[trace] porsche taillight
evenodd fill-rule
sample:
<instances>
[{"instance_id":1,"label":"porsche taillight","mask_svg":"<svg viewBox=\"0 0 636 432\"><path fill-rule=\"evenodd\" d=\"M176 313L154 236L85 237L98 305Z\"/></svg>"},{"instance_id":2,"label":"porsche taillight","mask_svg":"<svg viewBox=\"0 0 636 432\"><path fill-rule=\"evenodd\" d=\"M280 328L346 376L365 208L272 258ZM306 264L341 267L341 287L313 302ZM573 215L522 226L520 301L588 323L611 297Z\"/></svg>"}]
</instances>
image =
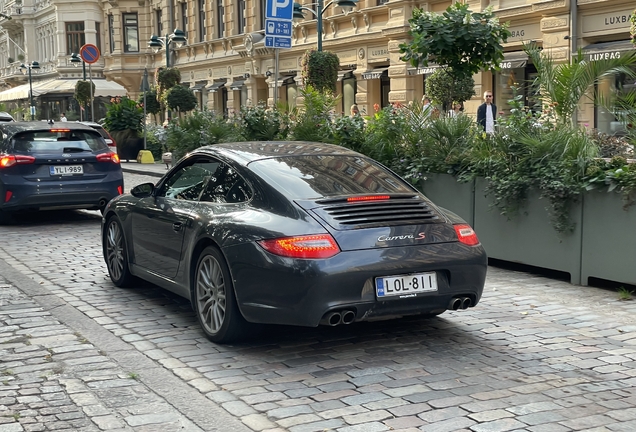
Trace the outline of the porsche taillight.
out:
<instances>
[{"instance_id":1,"label":"porsche taillight","mask_svg":"<svg viewBox=\"0 0 636 432\"><path fill-rule=\"evenodd\" d=\"M347 198L347 202L351 202L372 201L386 200L391 199L389 195L370 195L366 196L361 196L349 197Z\"/></svg>"},{"instance_id":2,"label":"porsche taillight","mask_svg":"<svg viewBox=\"0 0 636 432\"><path fill-rule=\"evenodd\" d=\"M477 236L475 232L470 225L466 224L453 225L458 238L459 242L471 246L475 246L480 244Z\"/></svg>"},{"instance_id":3,"label":"porsche taillight","mask_svg":"<svg viewBox=\"0 0 636 432\"><path fill-rule=\"evenodd\" d=\"M35 157L26 155L0 155L0 169L4 168L8 168L15 165L32 164L35 162Z\"/></svg>"},{"instance_id":4,"label":"porsche taillight","mask_svg":"<svg viewBox=\"0 0 636 432\"><path fill-rule=\"evenodd\" d=\"M273 254L285 257L305 259L323 259L332 257L339 253L340 249L336 242L330 234L320 234L318 235L311 235L299 236L262 240L258 242L265 250Z\"/></svg>"}]
</instances>

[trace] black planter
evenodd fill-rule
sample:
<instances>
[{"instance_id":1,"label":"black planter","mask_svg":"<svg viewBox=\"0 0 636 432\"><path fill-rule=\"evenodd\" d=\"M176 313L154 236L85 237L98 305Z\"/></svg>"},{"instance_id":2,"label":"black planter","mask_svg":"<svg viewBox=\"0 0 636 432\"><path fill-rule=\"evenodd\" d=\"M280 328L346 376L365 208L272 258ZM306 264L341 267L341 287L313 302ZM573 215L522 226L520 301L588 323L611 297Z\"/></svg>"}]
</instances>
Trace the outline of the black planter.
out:
<instances>
[{"instance_id":1,"label":"black planter","mask_svg":"<svg viewBox=\"0 0 636 432\"><path fill-rule=\"evenodd\" d=\"M143 150L144 142L143 138L130 138L125 141L124 145L118 144L118 154L121 160L136 160L138 154L140 150Z\"/></svg>"}]
</instances>

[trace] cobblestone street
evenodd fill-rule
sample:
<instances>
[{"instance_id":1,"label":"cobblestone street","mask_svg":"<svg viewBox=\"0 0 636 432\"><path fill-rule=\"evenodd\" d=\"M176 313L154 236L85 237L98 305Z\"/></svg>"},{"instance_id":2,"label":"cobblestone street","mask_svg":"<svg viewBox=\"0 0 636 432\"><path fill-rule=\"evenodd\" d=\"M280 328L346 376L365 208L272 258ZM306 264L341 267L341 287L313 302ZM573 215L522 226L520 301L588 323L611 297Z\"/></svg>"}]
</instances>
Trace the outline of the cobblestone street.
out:
<instances>
[{"instance_id":1,"label":"cobblestone street","mask_svg":"<svg viewBox=\"0 0 636 432\"><path fill-rule=\"evenodd\" d=\"M482 302L474 309L446 313L434 319L411 318L334 327L296 328L269 325L259 337L236 345L215 345L204 338L187 301L146 283L134 289L118 289L111 284L101 255L100 220L98 212L52 212L27 218L17 225L0 228L0 432L61 430L76 431L246 431L291 432L460 431L489 432L636 431L636 301L620 301L615 291L579 286L526 273L490 268ZM127 173L126 188L154 178Z\"/></svg>"}]
</instances>

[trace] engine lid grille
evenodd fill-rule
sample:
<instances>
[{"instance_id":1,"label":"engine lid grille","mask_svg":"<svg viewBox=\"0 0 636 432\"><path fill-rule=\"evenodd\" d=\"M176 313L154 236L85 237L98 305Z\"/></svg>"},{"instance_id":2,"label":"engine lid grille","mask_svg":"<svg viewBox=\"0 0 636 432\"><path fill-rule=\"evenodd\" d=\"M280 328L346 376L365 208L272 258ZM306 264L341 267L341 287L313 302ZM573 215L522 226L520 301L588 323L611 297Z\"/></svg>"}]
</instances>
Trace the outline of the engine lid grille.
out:
<instances>
[{"instance_id":1,"label":"engine lid grille","mask_svg":"<svg viewBox=\"0 0 636 432\"><path fill-rule=\"evenodd\" d=\"M390 226L412 224L439 223L444 221L439 214L424 200L419 195L392 195L385 199L377 200L372 197L368 200L349 201L345 198L322 200L315 202L323 206L314 208L313 212L335 229L353 229L383 226Z\"/></svg>"}]
</instances>

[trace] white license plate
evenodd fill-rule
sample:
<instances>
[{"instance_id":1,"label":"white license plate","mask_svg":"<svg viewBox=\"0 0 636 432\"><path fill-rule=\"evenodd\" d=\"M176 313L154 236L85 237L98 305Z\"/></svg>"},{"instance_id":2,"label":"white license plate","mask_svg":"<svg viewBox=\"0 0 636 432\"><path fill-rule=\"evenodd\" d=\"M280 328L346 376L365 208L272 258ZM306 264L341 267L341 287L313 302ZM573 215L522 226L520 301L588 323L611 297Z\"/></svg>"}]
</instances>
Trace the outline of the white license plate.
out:
<instances>
[{"instance_id":1,"label":"white license plate","mask_svg":"<svg viewBox=\"0 0 636 432\"><path fill-rule=\"evenodd\" d=\"M424 273L376 278L376 293L378 298L397 297L403 298L416 296L418 294L428 292L437 292L436 272L430 272Z\"/></svg>"},{"instance_id":2,"label":"white license plate","mask_svg":"<svg viewBox=\"0 0 636 432\"><path fill-rule=\"evenodd\" d=\"M62 165L60 166L50 166L50 175L70 175L83 174L83 165Z\"/></svg>"}]
</instances>

